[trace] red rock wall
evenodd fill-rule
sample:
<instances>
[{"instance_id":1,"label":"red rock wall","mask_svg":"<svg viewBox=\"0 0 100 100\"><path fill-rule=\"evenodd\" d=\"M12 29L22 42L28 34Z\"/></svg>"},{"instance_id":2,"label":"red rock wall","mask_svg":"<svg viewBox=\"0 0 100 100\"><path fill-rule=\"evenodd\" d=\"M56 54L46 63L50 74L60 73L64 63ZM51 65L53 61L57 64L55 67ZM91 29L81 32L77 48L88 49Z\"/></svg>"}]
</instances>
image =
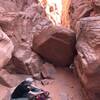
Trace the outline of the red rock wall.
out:
<instances>
[{"instance_id":1,"label":"red rock wall","mask_svg":"<svg viewBox=\"0 0 100 100\"><path fill-rule=\"evenodd\" d=\"M100 33L99 35L100 29L100 0L73 0L71 1L70 10L70 22L71 28L75 30L77 34L76 35L77 40L76 47L78 55L77 56L75 59L75 65L77 70L78 76L79 76L81 81L86 91L87 96L88 94L89 100L100 100L100 78L99 80L100 72Z\"/></svg>"}]
</instances>

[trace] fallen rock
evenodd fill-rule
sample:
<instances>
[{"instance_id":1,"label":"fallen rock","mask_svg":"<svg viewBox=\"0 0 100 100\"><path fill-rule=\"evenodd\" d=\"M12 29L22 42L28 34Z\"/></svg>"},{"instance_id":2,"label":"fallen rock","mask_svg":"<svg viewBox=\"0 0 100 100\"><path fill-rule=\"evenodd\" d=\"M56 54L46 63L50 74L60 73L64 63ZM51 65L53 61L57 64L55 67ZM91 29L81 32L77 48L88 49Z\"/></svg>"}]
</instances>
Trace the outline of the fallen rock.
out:
<instances>
[{"instance_id":1,"label":"fallen rock","mask_svg":"<svg viewBox=\"0 0 100 100\"><path fill-rule=\"evenodd\" d=\"M33 77L35 80L39 80L39 81L43 79L40 71L39 73L35 73L33 76Z\"/></svg>"},{"instance_id":2,"label":"fallen rock","mask_svg":"<svg viewBox=\"0 0 100 100\"><path fill-rule=\"evenodd\" d=\"M34 76L34 74L40 72L41 71L41 67L43 62L39 56L35 53L30 50L31 49L27 48L27 46L19 45L21 46L16 47L14 53L14 54L12 59L15 66L15 68L19 73L26 74L30 74Z\"/></svg>"},{"instance_id":3,"label":"fallen rock","mask_svg":"<svg viewBox=\"0 0 100 100\"><path fill-rule=\"evenodd\" d=\"M89 17L81 19L80 20L77 24L79 24L77 30L78 34L79 33L77 37L77 42L76 46L78 54L76 58L75 59L75 63L78 74L83 85L85 89L86 90L90 100L100 100L100 76L99 78L100 74L100 16L96 17Z\"/></svg>"},{"instance_id":4,"label":"fallen rock","mask_svg":"<svg viewBox=\"0 0 100 100\"><path fill-rule=\"evenodd\" d=\"M12 54L14 47L12 42L9 38L2 30L1 28L0 31L0 70L1 68L2 67L7 64L10 59L11 59L12 55Z\"/></svg>"},{"instance_id":5,"label":"fallen rock","mask_svg":"<svg viewBox=\"0 0 100 100\"><path fill-rule=\"evenodd\" d=\"M17 74L11 74L6 71L7 70L2 69L0 72L0 84L1 84L8 87L15 87L21 82L25 79L31 76L27 75Z\"/></svg>"},{"instance_id":6,"label":"fallen rock","mask_svg":"<svg viewBox=\"0 0 100 100\"><path fill-rule=\"evenodd\" d=\"M54 66L53 65L48 63L44 63L42 67L42 72L41 73L43 78L45 79L50 78L54 78L55 73L56 75L56 70Z\"/></svg>"},{"instance_id":7,"label":"fallen rock","mask_svg":"<svg viewBox=\"0 0 100 100\"><path fill-rule=\"evenodd\" d=\"M0 24L2 27L3 31L7 33L7 34L13 42L15 46L18 45L22 44L20 43L25 43L29 44L30 48L31 47L34 33L33 31L35 31L35 34L37 30L44 28L44 26L48 26L46 25L50 23L50 21L41 13L44 13L44 11L42 7L41 6L41 5L34 3L33 3L25 9L23 11L19 11L15 12L17 11L12 12L8 11L10 12L5 11L1 11L0 16L1 14L0 19ZM18 1L17 3L22 3ZM28 0L29 3L30 0ZM24 0L23 2L25 2ZM45 22L47 23L44 23ZM38 27L39 26L41 27Z\"/></svg>"},{"instance_id":8,"label":"fallen rock","mask_svg":"<svg viewBox=\"0 0 100 100\"><path fill-rule=\"evenodd\" d=\"M44 86L49 85L50 83L50 85L54 83L54 80L46 79L42 80L41 79L41 84Z\"/></svg>"},{"instance_id":9,"label":"fallen rock","mask_svg":"<svg viewBox=\"0 0 100 100\"><path fill-rule=\"evenodd\" d=\"M39 80L50 79L54 79L54 75L56 74L56 70L54 66L53 65L46 62L45 63L41 65L41 69L40 72L35 73L33 76L34 79Z\"/></svg>"},{"instance_id":10,"label":"fallen rock","mask_svg":"<svg viewBox=\"0 0 100 100\"><path fill-rule=\"evenodd\" d=\"M47 60L56 65L63 66L70 65L73 61L74 56L75 52L75 33L73 31L62 27L54 26L55 27L50 27L47 29L42 30L38 35L37 34L33 40L33 50L39 54Z\"/></svg>"}]
</instances>

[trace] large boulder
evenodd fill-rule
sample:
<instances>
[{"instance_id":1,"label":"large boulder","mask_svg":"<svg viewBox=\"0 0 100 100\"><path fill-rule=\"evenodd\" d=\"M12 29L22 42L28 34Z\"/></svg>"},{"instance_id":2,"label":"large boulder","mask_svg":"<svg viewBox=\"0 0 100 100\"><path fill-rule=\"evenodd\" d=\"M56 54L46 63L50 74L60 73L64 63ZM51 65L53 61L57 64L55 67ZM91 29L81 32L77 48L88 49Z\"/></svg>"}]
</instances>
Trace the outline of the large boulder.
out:
<instances>
[{"instance_id":1,"label":"large boulder","mask_svg":"<svg viewBox=\"0 0 100 100\"><path fill-rule=\"evenodd\" d=\"M76 58L75 59L75 63L78 74L82 83L84 87L87 92L88 96L89 96L90 100L100 100L100 16L96 17L91 17L80 19L80 21L76 24L78 24L77 27L78 25L77 31L79 34L77 36L77 42L76 46L78 54Z\"/></svg>"},{"instance_id":2,"label":"large boulder","mask_svg":"<svg viewBox=\"0 0 100 100\"><path fill-rule=\"evenodd\" d=\"M11 59L12 55L12 54L14 47L12 42L9 38L2 30L1 28L0 31L0 70L1 68L2 67L7 64L10 59Z\"/></svg>"},{"instance_id":3,"label":"large boulder","mask_svg":"<svg viewBox=\"0 0 100 100\"><path fill-rule=\"evenodd\" d=\"M46 60L47 60L56 65L63 66L70 65L73 61L74 56L75 52L75 33L71 30L61 27L55 26L51 26L53 27L49 27L49 28L42 31L37 35L35 37L33 40L33 50L37 52L39 54Z\"/></svg>"}]
</instances>

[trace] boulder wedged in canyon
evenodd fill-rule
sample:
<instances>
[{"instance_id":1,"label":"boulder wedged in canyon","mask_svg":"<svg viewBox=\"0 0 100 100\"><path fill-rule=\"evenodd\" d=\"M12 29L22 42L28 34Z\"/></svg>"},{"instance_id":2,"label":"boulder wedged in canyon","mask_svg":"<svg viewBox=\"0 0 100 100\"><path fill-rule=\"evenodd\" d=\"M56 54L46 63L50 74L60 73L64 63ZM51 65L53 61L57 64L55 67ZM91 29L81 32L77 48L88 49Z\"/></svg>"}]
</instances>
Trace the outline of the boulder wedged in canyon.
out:
<instances>
[{"instance_id":1,"label":"boulder wedged in canyon","mask_svg":"<svg viewBox=\"0 0 100 100\"><path fill-rule=\"evenodd\" d=\"M4 68L4 64L5 66L11 58L12 57L12 53L14 49L14 46L12 42L8 36L7 37L6 33L3 32L1 28L0 29L0 70L3 66Z\"/></svg>"},{"instance_id":2,"label":"boulder wedged in canyon","mask_svg":"<svg viewBox=\"0 0 100 100\"><path fill-rule=\"evenodd\" d=\"M77 32L79 33L77 37L76 49L77 49L78 54L76 58L75 59L75 63L78 74L83 85L85 89L86 90L90 100L100 100L100 16L96 17L90 17L79 19L81 20L77 23L79 27L77 27Z\"/></svg>"},{"instance_id":3,"label":"boulder wedged in canyon","mask_svg":"<svg viewBox=\"0 0 100 100\"><path fill-rule=\"evenodd\" d=\"M35 37L33 40L33 50L39 54L45 59L56 65L63 66L70 65L73 61L74 56L75 52L75 44L76 40L75 38L75 34L72 30L65 28L57 26L53 26L51 27L47 28L49 29L45 29L42 31L37 35Z\"/></svg>"}]
</instances>

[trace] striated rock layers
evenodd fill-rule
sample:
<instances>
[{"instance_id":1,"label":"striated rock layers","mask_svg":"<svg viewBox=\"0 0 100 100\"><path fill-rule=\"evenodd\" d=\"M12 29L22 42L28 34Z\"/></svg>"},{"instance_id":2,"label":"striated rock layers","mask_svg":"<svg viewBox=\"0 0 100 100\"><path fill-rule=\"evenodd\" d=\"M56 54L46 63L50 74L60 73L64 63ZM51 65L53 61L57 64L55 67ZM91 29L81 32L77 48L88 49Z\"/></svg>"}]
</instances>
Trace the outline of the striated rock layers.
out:
<instances>
[{"instance_id":1,"label":"striated rock layers","mask_svg":"<svg viewBox=\"0 0 100 100\"><path fill-rule=\"evenodd\" d=\"M83 85L85 89L86 90L90 100L100 100L100 76L99 78L100 74L100 16L96 17L89 17L80 19L80 20L77 24L78 28L77 26L77 32L79 33L77 37L77 42L76 47L78 54L76 58L75 59L75 63L78 74Z\"/></svg>"}]
</instances>

